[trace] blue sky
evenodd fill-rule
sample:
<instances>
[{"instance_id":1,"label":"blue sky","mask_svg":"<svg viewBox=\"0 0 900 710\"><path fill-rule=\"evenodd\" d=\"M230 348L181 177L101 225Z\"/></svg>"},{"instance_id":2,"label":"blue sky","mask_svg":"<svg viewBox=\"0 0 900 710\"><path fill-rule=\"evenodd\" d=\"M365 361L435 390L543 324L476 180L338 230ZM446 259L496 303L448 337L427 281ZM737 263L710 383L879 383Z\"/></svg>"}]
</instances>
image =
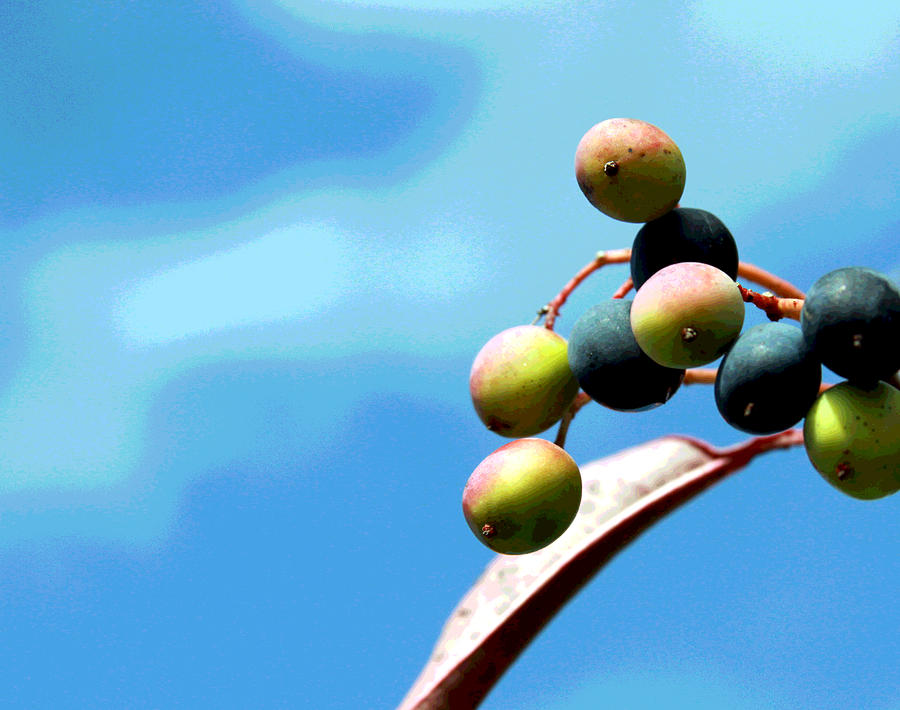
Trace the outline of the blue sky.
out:
<instances>
[{"instance_id":1,"label":"blue sky","mask_svg":"<svg viewBox=\"0 0 900 710\"><path fill-rule=\"evenodd\" d=\"M394 707L416 677L449 611L491 557L464 525L458 502L468 473L502 441L480 427L467 397L470 360L491 334L526 321L596 250L630 245L636 227L610 221L586 203L573 178L573 152L583 132L605 117L630 116L654 122L676 139L686 159L688 179L682 203L716 212L735 233L742 256L807 287L832 268L857 263L899 276L899 11L877 2L839 3L591 2L304 2L96 3L6 3L0 13L0 347L0 624L7 651L0 666L0 704L23 707ZM623 553L560 614L500 682L483 707L567 710L600 706L720 708L900 708L898 500L862 503L839 496L813 472L801 451L769 455L665 521ZM567 448L581 462L674 430L726 445L742 437L718 419L710 388L686 388L666 407L632 417L587 407L573 425ZM625 275L612 269L591 279L571 300L557 328L565 336L580 312L613 291Z\"/></svg>"}]
</instances>

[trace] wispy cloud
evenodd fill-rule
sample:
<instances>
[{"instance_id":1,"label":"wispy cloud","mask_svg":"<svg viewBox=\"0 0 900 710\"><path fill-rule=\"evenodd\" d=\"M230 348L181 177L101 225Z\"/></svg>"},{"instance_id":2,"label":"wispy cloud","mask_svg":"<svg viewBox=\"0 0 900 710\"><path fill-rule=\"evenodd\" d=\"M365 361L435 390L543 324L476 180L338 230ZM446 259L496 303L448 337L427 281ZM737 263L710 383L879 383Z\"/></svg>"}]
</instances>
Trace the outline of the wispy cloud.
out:
<instances>
[{"instance_id":1,"label":"wispy cloud","mask_svg":"<svg viewBox=\"0 0 900 710\"><path fill-rule=\"evenodd\" d=\"M266 325L290 319L302 326L308 315L331 305L342 295L350 292L350 274L348 249L335 229L319 224L302 224L277 230L254 240L164 269L143 279L132 287L115 309L114 320L120 332L127 338L142 344L161 344L184 338L200 336L231 328Z\"/></svg>"}]
</instances>

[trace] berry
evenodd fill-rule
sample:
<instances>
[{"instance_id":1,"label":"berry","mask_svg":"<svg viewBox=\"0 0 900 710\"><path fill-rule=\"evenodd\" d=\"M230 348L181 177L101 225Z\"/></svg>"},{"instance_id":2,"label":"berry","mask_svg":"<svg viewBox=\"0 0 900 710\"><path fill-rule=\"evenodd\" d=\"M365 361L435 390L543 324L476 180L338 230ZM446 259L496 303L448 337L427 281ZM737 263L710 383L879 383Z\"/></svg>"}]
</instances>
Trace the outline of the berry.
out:
<instances>
[{"instance_id":1,"label":"berry","mask_svg":"<svg viewBox=\"0 0 900 710\"><path fill-rule=\"evenodd\" d=\"M831 272L820 278L808 292L801 314L801 325L806 341L825 365L840 376L864 387L873 387L878 380L889 378L900 367L900 291L888 278L871 269L860 267L846 267Z\"/></svg>"},{"instance_id":2,"label":"berry","mask_svg":"<svg viewBox=\"0 0 900 710\"><path fill-rule=\"evenodd\" d=\"M464 489L462 503L464 516L471 530L481 542L496 552L504 554L524 554L543 548L555 540L570 526L580 506L582 491L582 482L578 467L569 454L551 442L537 438L517 440L500 447L481 462L471 475Z\"/></svg>"},{"instance_id":3,"label":"berry","mask_svg":"<svg viewBox=\"0 0 900 710\"><path fill-rule=\"evenodd\" d=\"M636 119L616 118L597 123L582 138L577 147L575 158L575 171L579 186L591 204L610 217L627 222L644 222L660 217L675 206L683 193L686 173L683 158L679 149L672 139L656 126Z\"/></svg>"},{"instance_id":4,"label":"berry","mask_svg":"<svg viewBox=\"0 0 900 710\"><path fill-rule=\"evenodd\" d=\"M578 384L568 365L566 339L541 326L523 325L508 329L491 338L476 356L470 375L470 391L476 411L487 428L506 437L531 436L545 430L558 421L577 395Z\"/></svg>"},{"instance_id":5,"label":"berry","mask_svg":"<svg viewBox=\"0 0 900 710\"><path fill-rule=\"evenodd\" d=\"M632 279L637 290L655 273L670 264L688 261L706 263L719 268L733 279L737 277L739 261L737 246L732 235L725 225L712 213L700 209L679 207L644 225L638 232L633 243L630 266Z\"/></svg>"},{"instance_id":6,"label":"berry","mask_svg":"<svg viewBox=\"0 0 900 710\"><path fill-rule=\"evenodd\" d=\"M780 322L769 322L754 327L739 336L719 366L715 384L715 402L720 413L727 422L741 431L753 434L770 434L790 428L802 419L817 396L821 380L821 366L806 346L800 329Z\"/></svg>"},{"instance_id":7,"label":"berry","mask_svg":"<svg viewBox=\"0 0 900 710\"><path fill-rule=\"evenodd\" d=\"M641 349L654 361L666 367L679 368L694 367L706 364L718 358L740 334L745 312L742 296L734 280L722 271L710 265L696 262L684 262L668 266L655 273L637 292L631 310L631 324L634 335Z\"/></svg>"},{"instance_id":8,"label":"berry","mask_svg":"<svg viewBox=\"0 0 900 710\"><path fill-rule=\"evenodd\" d=\"M850 496L862 499L873 499L887 496L900 490L900 391L884 383L878 383L873 389L862 389L846 381L823 392L816 400L807 414L803 429L805 448L812 465L833 486Z\"/></svg>"},{"instance_id":9,"label":"berry","mask_svg":"<svg viewBox=\"0 0 900 710\"><path fill-rule=\"evenodd\" d=\"M664 367L651 360L640 348L632 333L630 319L631 301L616 299L596 305L583 314L575 324L570 336L568 355L570 367L582 389L597 402L615 410L626 411L644 410L656 407L668 401L678 389L684 377L684 370Z\"/></svg>"}]
</instances>

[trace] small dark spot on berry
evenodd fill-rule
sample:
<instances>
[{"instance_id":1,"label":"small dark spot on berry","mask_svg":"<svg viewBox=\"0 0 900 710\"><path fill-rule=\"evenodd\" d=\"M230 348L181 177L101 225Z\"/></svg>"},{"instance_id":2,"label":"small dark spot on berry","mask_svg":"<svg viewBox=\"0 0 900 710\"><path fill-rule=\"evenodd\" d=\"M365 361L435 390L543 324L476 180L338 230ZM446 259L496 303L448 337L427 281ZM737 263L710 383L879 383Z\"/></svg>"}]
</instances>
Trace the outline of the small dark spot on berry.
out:
<instances>
[{"instance_id":1,"label":"small dark spot on berry","mask_svg":"<svg viewBox=\"0 0 900 710\"><path fill-rule=\"evenodd\" d=\"M603 169L605 174L610 177L615 176L619 170L619 166L617 162L613 160L614 161L609 161L605 164Z\"/></svg>"},{"instance_id":2,"label":"small dark spot on berry","mask_svg":"<svg viewBox=\"0 0 900 710\"><path fill-rule=\"evenodd\" d=\"M590 197L593 193L593 186L587 181L577 177L577 181L580 188L585 196Z\"/></svg>"},{"instance_id":3,"label":"small dark spot on berry","mask_svg":"<svg viewBox=\"0 0 900 710\"><path fill-rule=\"evenodd\" d=\"M836 466L836 474L838 479L842 481L846 480L850 478L856 473L850 464L846 462L842 462Z\"/></svg>"},{"instance_id":4,"label":"small dark spot on berry","mask_svg":"<svg viewBox=\"0 0 900 710\"><path fill-rule=\"evenodd\" d=\"M487 522L482 528L481 532L483 536L488 538L493 537L496 533L496 528Z\"/></svg>"}]
</instances>

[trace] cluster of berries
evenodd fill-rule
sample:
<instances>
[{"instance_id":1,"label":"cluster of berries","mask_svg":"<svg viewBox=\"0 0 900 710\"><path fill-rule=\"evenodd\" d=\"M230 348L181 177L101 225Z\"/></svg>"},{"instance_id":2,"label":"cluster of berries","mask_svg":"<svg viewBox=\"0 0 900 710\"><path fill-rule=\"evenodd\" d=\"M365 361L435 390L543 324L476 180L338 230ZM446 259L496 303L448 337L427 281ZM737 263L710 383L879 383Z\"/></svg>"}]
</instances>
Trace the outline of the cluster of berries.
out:
<instances>
[{"instance_id":1,"label":"cluster of berries","mask_svg":"<svg viewBox=\"0 0 900 710\"><path fill-rule=\"evenodd\" d=\"M756 294L735 283L743 268L735 241L723 222L705 210L677 207L685 186L685 166L676 144L657 127L632 119L612 119L593 126L576 150L576 179L587 199L604 213L627 222L643 222L630 251L631 282L636 291L633 301L614 297L587 310L573 326L569 342L544 325L515 326L495 336L479 351L470 373L470 390L477 415L492 432L519 439L493 452L474 470L463 493L463 511L471 530L491 549L509 555L539 550L560 536L573 521L581 501L581 479L577 465L559 445L534 437L574 411L579 394L617 411L641 411L662 405L676 393L690 369L723 359L713 376L716 406L727 423L755 436L783 431L803 420L804 445L813 467L836 488L858 499L880 498L900 490L900 391L889 383L900 369L900 290L885 276L862 266L838 269L820 278L805 296L787 283L781 294ZM747 301L763 306L772 320L742 332ZM821 385L822 364L847 381L834 386ZM800 320L799 329L778 320L785 316Z\"/></svg>"}]
</instances>

